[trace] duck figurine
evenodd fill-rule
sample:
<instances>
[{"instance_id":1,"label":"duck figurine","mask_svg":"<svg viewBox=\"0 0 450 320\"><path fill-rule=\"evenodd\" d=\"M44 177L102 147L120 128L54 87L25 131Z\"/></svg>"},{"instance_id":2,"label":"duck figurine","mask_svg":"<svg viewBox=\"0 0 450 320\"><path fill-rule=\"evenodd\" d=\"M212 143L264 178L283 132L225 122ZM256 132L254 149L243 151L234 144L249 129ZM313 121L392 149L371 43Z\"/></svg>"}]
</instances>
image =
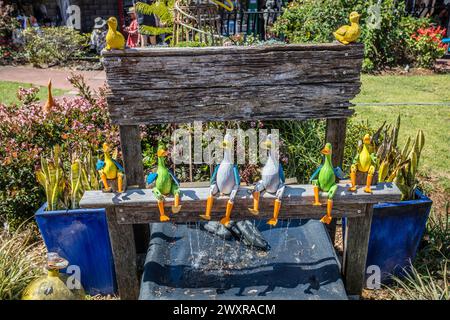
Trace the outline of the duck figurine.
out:
<instances>
[{"instance_id":1,"label":"duck figurine","mask_svg":"<svg viewBox=\"0 0 450 320\"><path fill-rule=\"evenodd\" d=\"M181 207L180 202L180 190L179 188L180 184L178 180L175 176L173 172L166 167L166 158L168 154L164 147L160 146L157 152L158 164L156 173L150 173L147 177L146 181L148 185L155 183L155 185L152 191L158 202L158 206L160 217L160 222L166 222L171 219L165 214L164 205L164 197L170 195L174 195L174 203L172 207L172 213L176 214L180 211Z\"/></svg>"},{"instance_id":2,"label":"duck figurine","mask_svg":"<svg viewBox=\"0 0 450 320\"><path fill-rule=\"evenodd\" d=\"M121 50L125 49L125 39L123 35L118 31L117 30L118 23L116 18L114 17L110 17L107 21L108 27L108 31L106 37L106 47L105 49L109 51L109 50L116 49Z\"/></svg>"},{"instance_id":3,"label":"duck figurine","mask_svg":"<svg viewBox=\"0 0 450 320\"><path fill-rule=\"evenodd\" d=\"M102 192L112 192L112 187L108 185L108 180L117 180L117 192L121 193L124 192L123 182L124 180L124 169L111 154L112 149L107 142L103 144L104 161L100 160L97 161L96 168L100 175L103 185Z\"/></svg>"},{"instance_id":4,"label":"duck figurine","mask_svg":"<svg viewBox=\"0 0 450 320\"><path fill-rule=\"evenodd\" d=\"M54 108L55 104L55 103L52 92L52 82L50 78L47 86L48 90L48 97L46 102L44 106L43 107L43 111L44 113L48 113Z\"/></svg>"},{"instance_id":5,"label":"duck figurine","mask_svg":"<svg viewBox=\"0 0 450 320\"><path fill-rule=\"evenodd\" d=\"M354 11L355 12L351 12L350 17L350 21L351 25L347 25L341 26L338 30L333 33L334 37L340 42L345 45L347 45L353 42L356 42L359 37L361 33L361 29L359 24L360 14Z\"/></svg>"},{"instance_id":6,"label":"duck figurine","mask_svg":"<svg viewBox=\"0 0 450 320\"><path fill-rule=\"evenodd\" d=\"M366 134L363 139L362 146L358 148L359 150L358 154L354 158L350 174L351 184L350 191L356 191L356 180L357 172L367 173L366 187L363 189L367 193L372 193L371 188L372 181L375 171L375 167L377 160L376 154L373 151L372 143L372 139L370 135Z\"/></svg>"},{"instance_id":7,"label":"duck figurine","mask_svg":"<svg viewBox=\"0 0 450 320\"><path fill-rule=\"evenodd\" d=\"M322 223L330 224L332 220L332 215L333 199L337 189L336 179L344 179L342 170L338 167L334 168L331 161L332 153L332 146L330 143L326 143L325 147L320 151L324 156L324 161L322 165L315 171L311 177L310 181L314 186L314 201L313 205L317 206L321 206L319 199L319 191L328 192L327 211L325 216L321 220Z\"/></svg>"},{"instance_id":8,"label":"duck figurine","mask_svg":"<svg viewBox=\"0 0 450 320\"><path fill-rule=\"evenodd\" d=\"M253 208L249 208L250 212L255 215L259 215L259 205L260 195L263 190L271 194L275 194L276 198L274 204L273 217L266 223L272 226L276 226L278 222L278 217L281 206L281 202L285 188L285 177L282 165L280 164L277 150L273 148L274 144L273 137L270 133L262 144L261 147L266 150L270 150L266 164L262 169L262 179L256 183L255 187L252 193L253 197Z\"/></svg>"},{"instance_id":9,"label":"duck figurine","mask_svg":"<svg viewBox=\"0 0 450 320\"><path fill-rule=\"evenodd\" d=\"M222 195L228 195L229 199L227 203L225 217L219 221L225 226L229 226L231 213L233 208L234 200L239 188L240 182L240 178L238 168L236 164L234 164L232 153L233 147L233 142L231 134L226 134L223 141L222 146L224 150L224 156L221 162L215 169L210 181L210 192L207 201L205 214L199 216L202 218L209 221L215 195L219 194Z\"/></svg>"}]
</instances>

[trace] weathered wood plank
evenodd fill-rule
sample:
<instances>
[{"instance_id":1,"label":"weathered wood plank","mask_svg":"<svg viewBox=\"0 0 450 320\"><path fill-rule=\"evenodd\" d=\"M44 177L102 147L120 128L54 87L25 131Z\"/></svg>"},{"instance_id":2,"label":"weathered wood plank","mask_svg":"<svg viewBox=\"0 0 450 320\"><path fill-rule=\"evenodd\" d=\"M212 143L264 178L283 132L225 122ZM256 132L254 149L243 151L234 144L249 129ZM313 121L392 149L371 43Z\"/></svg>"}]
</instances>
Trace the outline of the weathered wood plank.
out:
<instances>
[{"instance_id":1,"label":"weathered wood plank","mask_svg":"<svg viewBox=\"0 0 450 320\"><path fill-rule=\"evenodd\" d=\"M145 207L141 206L131 207L126 206L117 209L117 224L146 224L154 222L159 222L159 216L158 209L151 207ZM310 205L298 206L287 203L283 203L280 211L279 219L320 219L325 215L326 209L326 200L323 206L319 207ZM243 203L236 203L232 215L232 220L237 221L252 219L268 219L272 217L273 213L273 200L272 203L266 203L260 207L260 212L258 216L254 216L247 211L248 206ZM170 217L172 223L180 223L204 221L198 216L204 213L206 202L201 206L199 203L196 210L182 210L176 214L172 214L170 205L165 206L166 212ZM333 217L336 218L361 216L364 212L365 205L361 204L347 204L345 205L336 205L333 209ZM211 216L211 221L218 221L225 216L226 205L221 202L214 204Z\"/></svg>"},{"instance_id":2,"label":"weathered wood plank","mask_svg":"<svg viewBox=\"0 0 450 320\"><path fill-rule=\"evenodd\" d=\"M217 55L212 59L208 56L170 57L146 57L142 58L128 57L106 60L107 68L108 83L112 90L120 88L124 90L141 90L143 81L148 81L148 69L153 71L152 81L147 83L146 89L150 90L163 89L172 89L205 87L205 78L210 81L206 84L210 87L228 87L252 85L285 85L289 86L309 83L348 82L356 82L360 79L361 54L349 54L343 59L342 52L317 52L313 53L303 52L288 51L284 52L273 52L257 55L241 55L233 58L227 55ZM189 70L186 70L186 63L189 63ZM133 78L129 77L131 67ZM336 63L335 59L341 59L340 63Z\"/></svg>"},{"instance_id":3,"label":"weathered wood plank","mask_svg":"<svg viewBox=\"0 0 450 320\"><path fill-rule=\"evenodd\" d=\"M360 44L356 44L345 46L339 43L323 43L319 44L296 44L282 45L260 46L247 46L203 47L199 47L195 48L191 47L181 47L177 48L165 47L143 48L137 48L122 50L103 51L102 54L105 57L128 57L133 56L137 57L160 56L175 56L198 55L209 55L224 54L229 55L236 54L240 54L245 51L253 54L267 52L292 50L290 51L325 51L329 50L334 51L343 51L360 50L363 46Z\"/></svg>"},{"instance_id":4,"label":"weathered wood plank","mask_svg":"<svg viewBox=\"0 0 450 320\"><path fill-rule=\"evenodd\" d=\"M117 220L115 208L108 208L106 211L109 232L113 255L118 289L119 295L122 300L134 300L138 298L139 292L139 283L137 274L136 255L132 225L117 224Z\"/></svg>"},{"instance_id":5,"label":"weathered wood plank","mask_svg":"<svg viewBox=\"0 0 450 320\"><path fill-rule=\"evenodd\" d=\"M104 58L110 92L107 97L111 119L113 123L126 125L168 123L182 123L202 121L344 118L351 116L350 102L360 91L360 74L363 56L363 45L344 46L339 44L326 44L324 45L289 45L273 46L206 48L170 48L136 49L106 52Z\"/></svg>"},{"instance_id":6,"label":"weathered wood plank","mask_svg":"<svg viewBox=\"0 0 450 320\"><path fill-rule=\"evenodd\" d=\"M79 205L84 208L98 208L113 207L119 208L134 207L132 208L142 207L148 209L155 209L155 214L157 211L157 201L150 189L133 189L121 194L105 193L98 191L86 191ZM334 200L335 205L362 204L384 202L394 202L400 200L401 195L400 191L395 184L389 183L378 184L372 187L373 194L368 194L363 191L364 187L360 186L355 193L348 191L349 184L341 183L338 187ZM314 199L313 185L291 185L286 187L282 206L310 206ZM209 194L209 188L181 188L182 211L197 213L203 209L207 198ZM240 205L244 208L252 205L253 200L250 187L241 187L235 199L235 205L237 209ZM222 196L216 199L213 210L221 210L225 208L228 197ZM261 198L261 207L270 206L275 198L274 196L265 192ZM173 202L173 198L167 196L166 201L167 206L171 206ZM326 204L327 193L321 193L321 199ZM301 213L296 210L298 215L308 213Z\"/></svg>"},{"instance_id":7,"label":"weathered wood plank","mask_svg":"<svg viewBox=\"0 0 450 320\"><path fill-rule=\"evenodd\" d=\"M343 266L343 272L347 295L359 297L363 291L366 271L366 264L368 248L373 211L373 204L366 204L365 215L358 217L353 217L347 219L344 243Z\"/></svg>"}]
</instances>

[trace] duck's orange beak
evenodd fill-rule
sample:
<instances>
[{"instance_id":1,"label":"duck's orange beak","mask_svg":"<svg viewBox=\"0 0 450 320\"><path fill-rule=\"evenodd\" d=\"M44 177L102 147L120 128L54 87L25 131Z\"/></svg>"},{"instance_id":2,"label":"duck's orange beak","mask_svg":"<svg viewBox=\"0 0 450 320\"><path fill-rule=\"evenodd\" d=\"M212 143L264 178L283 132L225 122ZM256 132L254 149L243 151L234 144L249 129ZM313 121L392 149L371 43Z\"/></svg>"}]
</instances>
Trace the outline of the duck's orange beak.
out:
<instances>
[{"instance_id":1,"label":"duck's orange beak","mask_svg":"<svg viewBox=\"0 0 450 320\"><path fill-rule=\"evenodd\" d=\"M323 155L327 155L331 154L331 150L326 146L321 150L321 152Z\"/></svg>"},{"instance_id":2,"label":"duck's orange beak","mask_svg":"<svg viewBox=\"0 0 450 320\"><path fill-rule=\"evenodd\" d=\"M168 153L167 151L163 149L159 149L157 152L157 156L160 157L165 157L169 154Z\"/></svg>"}]
</instances>

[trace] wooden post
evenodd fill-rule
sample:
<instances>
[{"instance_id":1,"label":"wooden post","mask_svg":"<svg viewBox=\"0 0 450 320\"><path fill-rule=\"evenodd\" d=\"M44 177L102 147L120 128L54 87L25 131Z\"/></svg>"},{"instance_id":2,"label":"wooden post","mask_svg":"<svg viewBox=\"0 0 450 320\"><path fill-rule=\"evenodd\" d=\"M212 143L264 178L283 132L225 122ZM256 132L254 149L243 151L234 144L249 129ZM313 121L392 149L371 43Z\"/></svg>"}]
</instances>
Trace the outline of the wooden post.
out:
<instances>
[{"instance_id":1,"label":"wooden post","mask_svg":"<svg viewBox=\"0 0 450 320\"><path fill-rule=\"evenodd\" d=\"M136 262L136 252L134 248L135 243L132 225L119 225L117 222L116 212L114 208L108 208L106 211L108 226L114 261L116 277L119 295L122 300L134 300L138 298L139 294L139 285Z\"/></svg>"},{"instance_id":2,"label":"wooden post","mask_svg":"<svg viewBox=\"0 0 450 320\"><path fill-rule=\"evenodd\" d=\"M327 119L326 130L326 141L332 144L333 151L332 158L332 162L334 167L338 166L342 167L343 160L344 156L344 152L346 133L346 127L347 121L346 117L341 119ZM336 219L333 219L331 223L327 227L331 240L334 246L335 241L336 229Z\"/></svg>"},{"instance_id":3,"label":"wooden post","mask_svg":"<svg viewBox=\"0 0 450 320\"><path fill-rule=\"evenodd\" d=\"M127 186L136 186L139 188L145 188L144 175L142 156L140 132L139 126L135 125L130 126L128 125L120 125L120 136L123 160L124 162L124 167L126 175ZM133 225L134 233L134 238L136 241L135 246L137 253L146 253L148 247L150 236L149 225Z\"/></svg>"},{"instance_id":4,"label":"wooden post","mask_svg":"<svg viewBox=\"0 0 450 320\"><path fill-rule=\"evenodd\" d=\"M366 264L369 238L373 212L373 204L366 204L366 211L364 217L357 217L347 218L347 219L344 243L343 266L343 272L346 289L349 296L360 296L364 287L365 276L366 272Z\"/></svg>"}]
</instances>

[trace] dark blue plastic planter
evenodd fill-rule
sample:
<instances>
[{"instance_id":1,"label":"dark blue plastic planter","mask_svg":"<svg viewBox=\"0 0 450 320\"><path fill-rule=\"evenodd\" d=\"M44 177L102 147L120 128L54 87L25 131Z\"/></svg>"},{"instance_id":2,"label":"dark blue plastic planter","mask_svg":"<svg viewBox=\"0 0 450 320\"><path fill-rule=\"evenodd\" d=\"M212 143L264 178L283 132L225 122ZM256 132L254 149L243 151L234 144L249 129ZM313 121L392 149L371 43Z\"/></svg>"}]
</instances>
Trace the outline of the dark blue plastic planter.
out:
<instances>
[{"instance_id":1,"label":"dark blue plastic planter","mask_svg":"<svg viewBox=\"0 0 450 320\"><path fill-rule=\"evenodd\" d=\"M116 293L116 286L113 259L108 230L106 218L106 214L104 209L82 209L63 211L45 211L46 205L43 205L36 213L35 217L48 251L56 252L62 257L68 260L70 264L79 266L81 273L81 283L88 294L92 295L103 294L103 295Z\"/></svg>"},{"instance_id":2,"label":"dark blue plastic planter","mask_svg":"<svg viewBox=\"0 0 450 320\"><path fill-rule=\"evenodd\" d=\"M410 261L414 261L418 247L423 236L430 211L432 203L430 199L416 189L416 200L404 201L396 203L382 203L375 205L373 214L366 266L376 265L380 267L381 273L381 282L386 284L390 281L392 275L403 276L403 269L410 267ZM345 219L343 219L343 232L345 229Z\"/></svg>"}]
</instances>

